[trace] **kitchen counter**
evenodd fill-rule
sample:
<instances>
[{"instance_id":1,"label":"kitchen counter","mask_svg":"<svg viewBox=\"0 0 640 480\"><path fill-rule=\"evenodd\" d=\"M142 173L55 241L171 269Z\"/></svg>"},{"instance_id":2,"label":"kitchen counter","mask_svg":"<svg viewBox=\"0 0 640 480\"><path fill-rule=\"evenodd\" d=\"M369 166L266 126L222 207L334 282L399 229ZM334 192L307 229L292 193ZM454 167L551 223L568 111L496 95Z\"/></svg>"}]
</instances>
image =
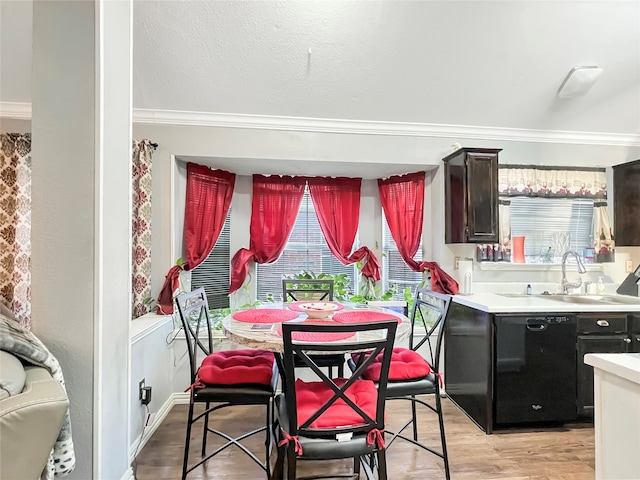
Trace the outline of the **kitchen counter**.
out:
<instances>
[{"instance_id":1,"label":"kitchen counter","mask_svg":"<svg viewBox=\"0 0 640 480\"><path fill-rule=\"evenodd\" d=\"M593 375L590 367L583 362L584 353L640 352L640 299L636 297L611 295L595 296L565 295L561 296L478 293L473 295L457 295L453 297L445 325L445 343L444 380L448 396L484 430L489 433L498 428L535 423L563 423L589 419L594 411ZM551 391L548 385L557 385Z\"/></svg>"},{"instance_id":2,"label":"kitchen counter","mask_svg":"<svg viewBox=\"0 0 640 480\"><path fill-rule=\"evenodd\" d=\"M595 408L595 445L596 479L640 479L640 458L637 453L640 449L640 353L622 353L620 354L585 354L585 363L594 366Z\"/></svg>"},{"instance_id":3,"label":"kitchen counter","mask_svg":"<svg viewBox=\"0 0 640 480\"><path fill-rule=\"evenodd\" d=\"M563 301L548 298L544 295L505 296L495 293L480 293L471 295L456 295L452 298L454 302L481 311L489 313L537 313L541 312L564 313L579 312L583 313L594 312L622 312L627 313L640 312L640 298L620 295L605 295L611 299L618 299L621 303L605 302L600 302L596 299L601 296L566 295Z\"/></svg>"}]
</instances>

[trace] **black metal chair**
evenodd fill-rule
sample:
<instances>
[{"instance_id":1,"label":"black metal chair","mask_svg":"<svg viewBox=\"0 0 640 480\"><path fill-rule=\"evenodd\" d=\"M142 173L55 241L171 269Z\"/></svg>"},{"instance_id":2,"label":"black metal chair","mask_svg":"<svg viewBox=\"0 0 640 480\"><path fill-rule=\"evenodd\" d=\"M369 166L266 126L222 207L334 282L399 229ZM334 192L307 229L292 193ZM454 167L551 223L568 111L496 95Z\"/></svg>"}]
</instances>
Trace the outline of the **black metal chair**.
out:
<instances>
[{"instance_id":1,"label":"black metal chair","mask_svg":"<svg viewBox=\"0 0 640 480\"><path fill-rule=\"evenodd\" d=\"M334 279L328 279L324 280L312 279L308 280L304 279L282 279L283 300L284 302L305 300L310 301L332 301L334 296Z\"/></svg>"},{"instance_id":2,"label":"black metal chair","mask_svg":"<svg viewBox=\"0 0 640 480\"><path fill-rule=\"evenodd\" d=\"M425 288L417 288L411 315L411 330L408 349L399 347L394 349L390 370L387 391L387 400L407 400L411 402L412 416L397 432L388 432L391 436L388 445L392 444L397 438L401 438L443 459L446 478L450 480L450 474L441 401L442 373L440 369L440 357L444 332L444 326L451 299L449 295L437 293ZM439 451L418 441L418 429L416 411L416 404L422 405L438 415L441 443ZM348 362L350 369L356 369L367 355L355 353ZM376 381L376 371L371 367L362 377ZM412 426L412 438L403 433L408 426ZM423 396L433 395L433 401L427 401ZM416 329L424 335L419 341ZM418 351L422 346L427 358Z\"/></svg>"},{"instance_id":3,"label":"black metal chair","mask_svg":"<svg viewBox=\"0 0 640 480\"><path fill-rule=\"evenodd\" d=\"M190 400L185 444L182 479L186 478L187 474L233 444L239 448L266 472L266 479L271 479L270 456L272 445L271 427L273 416L273 402L278 376L273 353L261 350L232 350L212 353L213 345L208 303L204 288L200 288L178 296L176 300L186 339L191 373ZM243 434L236 438L210 426L210 414L220 409L240 405L263 405L266 411L265 423L254 430ZM188 466L191 430L193 424L202 419L204 424L202 441L201 460L192 466ZM249 436L265 431L265 461L263 462L241 442ZM206 452L208 432L227 440L224 444L210 454ZM206 404L203 413L194 414L195 403ZM197 357L203 355L204 359L200 363ZM202 333L207 336L206 340L200 337Z\"/></svg>"},{"instance_id":4,"label":"black metal chair","mask_svg":"<svg viewBox=\"0 0 640 480\"><path fill-rule=\"evenodd\" d=\"M324 460L354 458L354 473L359 475L362 467L368 478L374 478L370 465L377 465L378 479L385 480L387 476L384 437L387 378L398 321L390 320L371 323L349 324L326 324L290 322L283 323L284 358L284 372L283 393L276 397L276 426L279 435L278 458L274 471L274 478L284 478L284 458L286 452L288 480L297 479L297 460ZM315 361L319 352L330 353L337 351L348 352L359 351L371 351L369 359L362 362L349 378L333 379L326 376ZM306 382L296 377L295 357L299 358L317 375L318 381ZM379 382L364 380L359 376L379 358L380 372ZM324 342L303 336L320 332L348 336L340 342ZM307 478L323 478L319 474ZM308 352L316 352L312 357Z\"/></svg>"},{"instance_id":5,"label":"black metal chair","mask_svg":"<svg viewBox=\"0 0 640 480\"><path fill-rule=\"evenodd\" d=\"M300 279L302 280L282 279L283 298L283 302L308 300L309 301L333 301L334 295L334 279L320 280L312 280ZM343 354L337 354L335 355L326 355L316 358L318 365L328 368L329 376L333 376L333 367L337 368L337 376L341 378L344 374L344 369L345 359ZM302 366L304 365L297 360L297 366Z\"/></svg>"}]
</instances>

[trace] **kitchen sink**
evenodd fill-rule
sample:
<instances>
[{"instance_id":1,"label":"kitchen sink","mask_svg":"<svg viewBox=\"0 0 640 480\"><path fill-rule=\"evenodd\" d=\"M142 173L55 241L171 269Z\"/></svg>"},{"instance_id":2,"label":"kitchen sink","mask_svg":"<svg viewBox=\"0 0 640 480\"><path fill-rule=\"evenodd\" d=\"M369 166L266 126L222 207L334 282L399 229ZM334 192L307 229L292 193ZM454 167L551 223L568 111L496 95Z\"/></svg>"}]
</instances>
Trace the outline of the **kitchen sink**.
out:
<instances>
[{"instance_id":1,"label":"kitchen sink","mask_svg":"<svg viewBox=\"0 0 640 480\"><path fill-rule=\"evenodd\" d=\"M533 295L521 294L498 294L501 296L511 298L520 298L529 297L575 304L606 305L619 305L621 304L640 305L640 298L636 297L617 295L587 295L565 294L537 294Z\"/></svg>"}]
</instances>

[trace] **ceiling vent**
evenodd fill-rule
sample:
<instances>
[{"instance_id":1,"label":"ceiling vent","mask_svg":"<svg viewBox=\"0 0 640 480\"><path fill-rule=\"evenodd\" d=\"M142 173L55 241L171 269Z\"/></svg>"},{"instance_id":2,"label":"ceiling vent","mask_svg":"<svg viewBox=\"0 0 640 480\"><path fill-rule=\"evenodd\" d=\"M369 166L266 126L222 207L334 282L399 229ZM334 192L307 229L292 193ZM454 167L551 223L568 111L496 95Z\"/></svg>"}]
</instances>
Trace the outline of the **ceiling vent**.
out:
<instances>
[{"instance_id":1,"label":"ceiling vent","mask_svg":"<svg viewBox=\"0 0 640 480\"><path fill-rule=\"evenodd\" d=\"M573 67L558 89L558 97L563 98L571 98L581 96L587 93L601 75L603 71L602 69L596 66L576 66L578 67Z\"/></svg>"}]
</instances>

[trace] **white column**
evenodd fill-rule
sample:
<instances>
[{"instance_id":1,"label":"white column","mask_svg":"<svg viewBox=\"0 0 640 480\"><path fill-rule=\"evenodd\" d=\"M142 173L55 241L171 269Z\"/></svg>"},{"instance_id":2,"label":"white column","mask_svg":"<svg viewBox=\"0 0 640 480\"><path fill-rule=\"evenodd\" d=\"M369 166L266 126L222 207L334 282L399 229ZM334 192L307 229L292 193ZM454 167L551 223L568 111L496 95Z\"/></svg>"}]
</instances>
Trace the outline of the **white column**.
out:
<instances>
[{"instance_id":1,"label":"white column","mask_svg":"<svg viewBox=\"0 0 640 480\"><path fill-rule=\"evenodd\" d=\"M117 479L130 477L128 453L130 342L131 146L131 0L85 0L81 1L33 1L32 156L33 160L32 225L32 268L33 330L61 362L71 403L70 407L77 466L70 479L104 478Z\"/></svg>"}]
</instances>

